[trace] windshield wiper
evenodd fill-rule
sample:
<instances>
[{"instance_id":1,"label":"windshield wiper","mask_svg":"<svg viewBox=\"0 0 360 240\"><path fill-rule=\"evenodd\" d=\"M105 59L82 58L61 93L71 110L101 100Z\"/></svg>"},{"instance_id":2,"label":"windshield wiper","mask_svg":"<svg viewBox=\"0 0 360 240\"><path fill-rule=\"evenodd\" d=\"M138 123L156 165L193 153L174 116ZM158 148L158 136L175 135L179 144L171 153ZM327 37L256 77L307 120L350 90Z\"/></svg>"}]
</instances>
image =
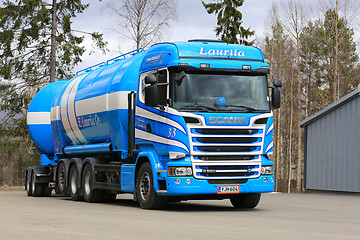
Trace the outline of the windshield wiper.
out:
<instances>
[{"instance_id":1,"label":"windshield wiper","mask_svg":"<svg viewBox=\"0 0 360 240\"><path fill-rule=\"evenodd\" d=\"M240 105L226 105L226 107L233 107L246 109L247 111L258 112L262 112L263 110L256 109L248 106Z\"/></svg>"},{"instance_id":2,"label":"windshield wiper","mask_svg":"<svg viewBox=\"0 0 360 240\"><path fill-rule=\"evenodd\" d=\"M193 110L202 110L206 109L207 110L218 111L218 109L208 106L204 105L196 104L198 103L193 103L193 104L182 106L181 105L180 109Z\"/></svg>"}]
</instances>

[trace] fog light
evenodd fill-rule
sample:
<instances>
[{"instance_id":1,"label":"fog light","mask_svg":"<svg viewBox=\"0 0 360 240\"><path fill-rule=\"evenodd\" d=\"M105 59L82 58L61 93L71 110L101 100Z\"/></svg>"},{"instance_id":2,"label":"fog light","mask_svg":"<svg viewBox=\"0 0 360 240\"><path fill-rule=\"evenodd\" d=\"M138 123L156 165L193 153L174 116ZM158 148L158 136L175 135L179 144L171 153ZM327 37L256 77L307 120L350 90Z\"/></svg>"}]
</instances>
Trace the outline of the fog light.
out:
<instances>
[{"instance_id":1,"label":"fog light","mask_svg":"<svg viewBox=\"0 0 360 240\"><path fill-rule=\"evenodd\" d=\"M264 177L263 180L265 184L267 181L267 177Z\"/></svg>"},{"instance_id":2,"label":"fog light","mask_svg":"<svg viewBox=\"0 0 360 240\"><path fill-rule=\"evenodd\" d=\"M274 182L274 177L271 177L271 182Z\"/></svg>"},{"instance_id":3,"label":"fog light","mask_svg":"<svg viewBox=\"0 0 360 240\"><path fill-rule=\"evenodd\" d=\"M189 179L186 179L186 183L189 184L191 183L191 179L187 178Z\"/></svg>"},{"instance_id":4,"label":"fog light","mask_svg":"<svg viewBox=\"0 0 360 240\"><path fill-rule=\"evenodd\" d=\"M181 179L177 178L176 180L175 178L175 183L178 184L182 183L181 182Z\"/></svg>"}]
</instances>

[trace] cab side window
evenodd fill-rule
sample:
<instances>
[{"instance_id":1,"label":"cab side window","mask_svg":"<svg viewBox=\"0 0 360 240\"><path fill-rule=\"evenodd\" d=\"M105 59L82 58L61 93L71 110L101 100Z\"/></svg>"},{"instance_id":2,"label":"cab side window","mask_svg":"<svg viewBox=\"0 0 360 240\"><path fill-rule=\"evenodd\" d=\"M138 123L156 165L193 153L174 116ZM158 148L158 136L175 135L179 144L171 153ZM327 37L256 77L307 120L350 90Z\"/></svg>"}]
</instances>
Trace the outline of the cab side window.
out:
<instances>
[{"instance_id":1,"label":"cab side window","mask_svg":"<svg viewBox=\"0 0 360 240\"><path fill-rule=\"evenodd\" d=\"M168 86L166 85L162 86L159 86L159 100L160 100L159 104L161 105L165 105L167 104L166 101L168 97L167 96L167 92ZM157 79L157 82L160 83L167 83L167 70L163 70L159 71L155 74Z\"/></svg>"}]
</instances>

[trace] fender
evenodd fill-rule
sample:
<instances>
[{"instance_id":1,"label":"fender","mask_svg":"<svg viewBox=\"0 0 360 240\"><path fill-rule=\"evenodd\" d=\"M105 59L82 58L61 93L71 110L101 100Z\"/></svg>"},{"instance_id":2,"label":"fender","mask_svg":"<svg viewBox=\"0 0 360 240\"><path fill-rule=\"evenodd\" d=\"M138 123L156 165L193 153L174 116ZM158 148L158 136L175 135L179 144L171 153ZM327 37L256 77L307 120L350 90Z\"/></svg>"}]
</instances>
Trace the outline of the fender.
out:
<instances>
[{"instance_id":1,"label":"fender","mask_svg":"<svg viewBox=\"0 0 360 240\"><path fill-rule=\"evenodd\" d=\"M60 159L57 163L56 174L58 174L59 170L58 172L58 167L61 162L63 162L65 165L66 180L65 185L67 189L69 181L68 176L70 165L70 160L68 159L62 158L64 159Z\"/></svg>"},{"instance_id":2,"label":"fender","mask_svg":"<svg viewBox=\"0 0 360 240\"><path fill-rule=\"evenodd\" d=\"M157 179L157 164L159 161L157 154L154 153L155 150L154 149L151 151L141 152L137 157L136 164L135 162L136 168L136 173L134 177L134 186L135 184L137 175L137 171L140 167L140 165L138 165L139 161L140 158L144 158L144 157L148 159L151 165L154 182L154 187L155 191L159 190L159 185Z\"/></svg>"},{"instance_id":3,"label":"fender","mask_svg":"<svg viewBox=\"0 0 360 240\"><path fill-rule=\"evenodd\" d=\"M89 164L93 172L95 171L94 169L94 165L99 164L105 164L109 162L107 161L102 159L91 157L87 157L89 158L85 158L85 161L84 159L83 164L81 169L83 170L86 164ZM93 178L92 181L92 186L96 185L95 184L95 178Z\"/></svg>"},{"instance_id":4,"label":"fender","mask_svg":"<svg viewBox=\"0 0 360 240\"><path fill-rule=\"evenodd\" d=\"M52 176L51 172L49 168L49 166L45 165L47 166L39 166L29 167L29 172L33 174L35 174L35 182L38 183L47 183L51 181L52 180ZM31 176L32 175L28 176L31 177Z\"/></svg>"}]
</instances>

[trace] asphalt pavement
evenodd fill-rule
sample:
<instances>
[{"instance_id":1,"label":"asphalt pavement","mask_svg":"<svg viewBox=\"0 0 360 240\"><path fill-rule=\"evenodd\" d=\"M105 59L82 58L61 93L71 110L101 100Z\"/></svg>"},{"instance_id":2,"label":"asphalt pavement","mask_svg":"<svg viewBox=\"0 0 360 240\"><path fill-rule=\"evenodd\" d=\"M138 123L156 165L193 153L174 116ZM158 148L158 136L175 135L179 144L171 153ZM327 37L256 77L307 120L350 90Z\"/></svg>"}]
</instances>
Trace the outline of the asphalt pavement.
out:
<instances>
[{"instance_id":1,"label":"asphalt pavement","mask_svg":"<svg viewBox=\"0 0 360 240\"><path fill-rule=\"evenodd\" d=\"M330 193L264 194L257 208L252 210L235 210L228 200L190 201L170 204L163 210L143 210L133 201L131 195L119 195L114 203L88 203L71 201L69 197L59 197L41 198L27 197L25 191L0 191L0 240L22 239L33 240L49 239L51 240L64 239L68 240L77 239L183 239L282 239L360 239L360 194Z\"/></svg>"}]
</instances>

